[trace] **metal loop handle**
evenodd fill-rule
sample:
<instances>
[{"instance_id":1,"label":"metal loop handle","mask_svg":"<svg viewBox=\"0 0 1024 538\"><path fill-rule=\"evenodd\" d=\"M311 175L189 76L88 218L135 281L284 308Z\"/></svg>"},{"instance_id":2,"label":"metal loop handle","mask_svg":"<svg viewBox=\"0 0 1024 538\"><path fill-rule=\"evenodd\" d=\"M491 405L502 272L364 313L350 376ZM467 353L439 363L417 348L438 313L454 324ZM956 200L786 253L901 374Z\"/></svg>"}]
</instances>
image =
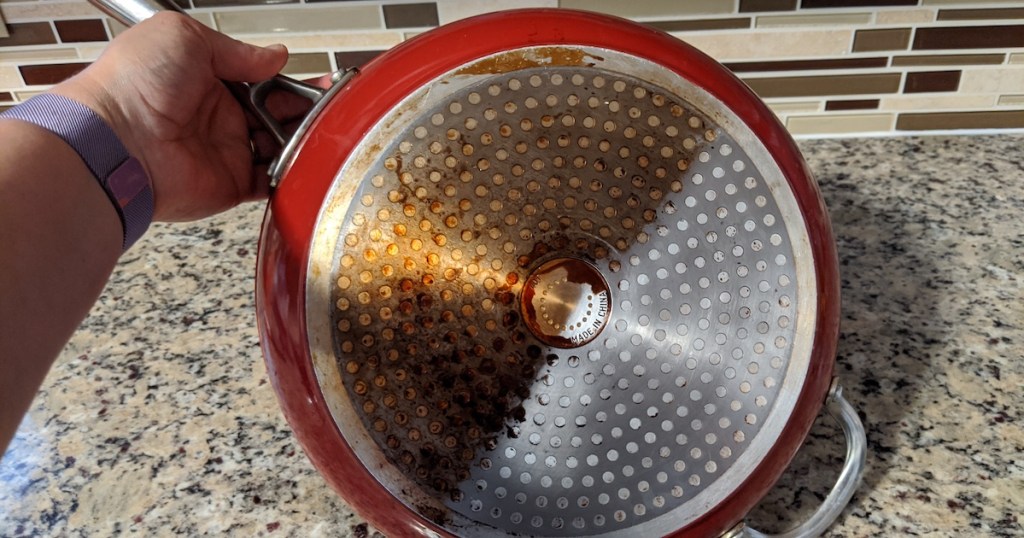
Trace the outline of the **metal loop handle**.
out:
<instances>
[{"instance_id":1,"label":"metal loop handle","mask_svg":"<svg viewBox=\"0 0 1024 538\"><path fill-rule=\"evenodd\" d=\"M782 538L815 537L820 536L838 517L847 505L858 487L865 467L866 455L866 433L856 411L843 395L841 386L836 383L827 402L827 408L829 413L841 427L847 442L846 454L843 468L834 486L817 511L806 521L791 529L780 534L767 534L741 524L741 526L727 534L725 538Z\"/></svg>"},{"instance_id":2,"label":"metal loop handle","mask_svg":"<svg viewBox=\"0 0 1024 538\"><path fill-rule=\"evenodd\" d=\"M277 75L268 80L253 84L242 82L223 81L226 86L240 103L257 117L263 125L281 147L281 152L268 169L271 189L276 187L283 172L283 168L290 162L297 148L299 140L326 103L325 96L333 95L358 71L354 69L336 71L332 76L333 87L326 90L283 75ZM162 11L185 12L171 0L87 0L92 4L106 14L128 26L136 25ZM265 107L267 96L275 89L284 90L308 99L313 103L313 107L303 120L294 134L290 136L283 127Z\"/></svg>"}]
</instances>

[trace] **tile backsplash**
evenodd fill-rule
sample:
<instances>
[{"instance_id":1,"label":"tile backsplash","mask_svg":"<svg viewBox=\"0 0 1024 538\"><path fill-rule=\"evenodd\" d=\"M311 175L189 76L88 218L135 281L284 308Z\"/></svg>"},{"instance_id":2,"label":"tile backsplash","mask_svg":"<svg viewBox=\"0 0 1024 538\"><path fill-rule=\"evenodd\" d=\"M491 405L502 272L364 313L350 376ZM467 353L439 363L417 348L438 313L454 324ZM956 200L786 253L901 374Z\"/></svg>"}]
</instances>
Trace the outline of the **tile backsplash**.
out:
<instances>
[{"instance_id":1,"label":"tile backsplash","mask_svg":"<svg viewBox=\"0 0 1024 538\"><path fill-rule=\"evenodd\" d=\"M436 26L481 13L521 7L562 7L605 12L632 19L677 36L717 59L757 91L795 136L815 136L975 130L1024 130L1024 2L947 0L460 0L414 1L312 0L174 0L203 23L246 41L259 44L285 43L293 54L284 71L293 76L314 76L342 66L361 65L392 46ZM9 35L0 38L0 110L22 101L83 69L101 53L107 42L124 29L83 0L0 0L0 9Z\"/></svg>"}]
</instances>

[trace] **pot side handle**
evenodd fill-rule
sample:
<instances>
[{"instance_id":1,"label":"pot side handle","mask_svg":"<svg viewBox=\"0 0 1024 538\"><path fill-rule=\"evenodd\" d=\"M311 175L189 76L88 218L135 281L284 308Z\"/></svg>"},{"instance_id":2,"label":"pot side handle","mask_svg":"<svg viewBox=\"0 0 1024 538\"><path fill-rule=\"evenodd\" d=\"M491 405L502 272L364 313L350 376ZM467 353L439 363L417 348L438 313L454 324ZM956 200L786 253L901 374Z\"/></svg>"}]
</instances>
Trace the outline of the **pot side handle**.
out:
<instances>
[{"instance_id":1,"label":"pot side handle","mask_svg":"<svg viewBox=\"0 0 1024 538\"><path fill-rule=\"evenodd\" d=\"M866 454L866 436L865 431L856 411L843 395L841 386L835 382L826 403L828 412L841 427L847 442L845 460L841 473L832 489L816 512L806 521L791 529L780 534L767 534L746 526L744 522L722 537L724 538L800 538L820 536L839 516L851 499L860 483L865 468Z\"/></svg>"}]
</instances>

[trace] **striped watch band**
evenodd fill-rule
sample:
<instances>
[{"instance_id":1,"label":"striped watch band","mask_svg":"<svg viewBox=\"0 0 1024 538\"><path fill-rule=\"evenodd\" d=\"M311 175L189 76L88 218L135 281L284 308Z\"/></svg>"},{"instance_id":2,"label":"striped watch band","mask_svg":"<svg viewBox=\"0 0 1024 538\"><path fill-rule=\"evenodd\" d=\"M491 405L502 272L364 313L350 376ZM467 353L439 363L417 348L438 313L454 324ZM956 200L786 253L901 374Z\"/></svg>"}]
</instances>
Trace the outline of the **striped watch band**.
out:
<instances>
[{"instance_id":1,"label":"striped watch band","mask_svg":"<svg viewBox=\"0 0 1024 538\"><path fill-rule=\"evenodd\" d=\"M76 151L99 182L116 210L123 226L123 251L125 251L143 235L152 220L154 208L153 195L149 179L139 161L129 155L127 150L112 129L91 109L75 101L60 95L41 94L0 114L0 118L12 118L31 123L48 130L57 135Z\"/></svg>"}]
</instances>

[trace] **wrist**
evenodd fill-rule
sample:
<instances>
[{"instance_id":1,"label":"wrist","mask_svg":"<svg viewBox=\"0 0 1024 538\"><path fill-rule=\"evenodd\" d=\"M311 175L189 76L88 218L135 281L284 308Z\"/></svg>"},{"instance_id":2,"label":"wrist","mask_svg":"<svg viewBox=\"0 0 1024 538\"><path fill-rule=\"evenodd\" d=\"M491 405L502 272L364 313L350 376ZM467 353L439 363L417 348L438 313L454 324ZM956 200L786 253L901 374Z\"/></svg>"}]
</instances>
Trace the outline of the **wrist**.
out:
<instances>
[{"instance_id":1,"label":"wrist","mask_svg":"<svg viewBox=\"0 0 1024 538\"><path fill-rule=\"evenodd\" d=\"M122 226L122 249L126 250L139 239L148 227L153 218L153 193L149 178L140 162L132 156L106 118L98 113L96 102L83 98L81 93L75 94L81 101L60 92L52 92L37 96L3 113L0 117L13 119L37 126L56 135L77 154L92 174L116 211Z\"/></svg>"}]
</instances>

